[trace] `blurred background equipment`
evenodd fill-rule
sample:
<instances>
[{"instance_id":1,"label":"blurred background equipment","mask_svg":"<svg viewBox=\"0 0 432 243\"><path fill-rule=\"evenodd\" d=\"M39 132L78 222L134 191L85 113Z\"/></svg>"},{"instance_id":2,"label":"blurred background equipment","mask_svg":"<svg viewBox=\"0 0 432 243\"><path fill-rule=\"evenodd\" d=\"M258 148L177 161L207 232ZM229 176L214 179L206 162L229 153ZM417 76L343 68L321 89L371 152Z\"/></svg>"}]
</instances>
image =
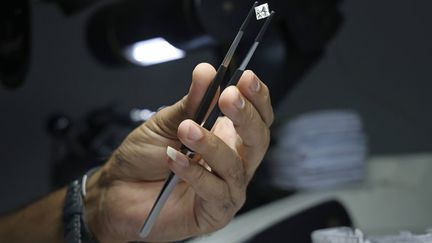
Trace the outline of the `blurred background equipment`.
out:
<instances>
[{"instance_id":1,"label":"blurred background equipment","mask_svg":"<svg viewBox=\"0 0 432 243\"><path fill-rule=\"evenodd\" d=\"M41 0L40 2L56 4L68 17L87 11L91 12L86 25L86 38L89 50L98 61L111 67L120 67L129 64L148 66L180 59L191 53L206 49L212 50L217 59L221 59L238 27L230 23L240 23L240 16L244 16L252 1L226 1L206 0L202 1L184 0L150 0L146 1L134 0L113 1L91 0ZM274 106L291 90L301 77L322 55L325 44L335 35L343 20L338 9L338 4L343 0L323 1L318 0L308 1L295 0L291 1L269 0L269 4L280 12L277 17L273 29L261 46L250 66L254 70L266 81L272 92ZM24 82L29 59L30 47L29 1L20 0L18 1L3 1L2 14L0 20L0 75L2 84L15 87ZM252 41L253 36L246 33L245 38ZM239 53L241 57L247 51L244 47ZM253 30L249 33L257 32Z\"/></svg>"},{"instance_id":2,"label":"blurred background equipment","mask_svg":"<svg viewBox=\"0 0 432 243\"><path fill-rule=\"evenodd\" d=\"M57 5L62 11L65 14L69 16L75 14L77 14L99 3L108 2L110 2L106 0L39 0L42 2L49 3L53 3Z\"/></svg>"},{"instance_id":3,"label":"blurred background equipment","mask_svg":"<svg viewBox=\"0 0 432 243\"><path fill-rule=\"evenodd\" d=\"M346 227L337 227L334 228L318 230L312 233L313 243L432 243L432 233L422 234L417 235L406 231L400 232L399 235L377 236L364 236L360 229L353 229Z\"/></svg>"},{"instance_id":4,"label":"blurred background equipment","mask_svg":"<svg viewBox=\"0 0 432 243\"><path fill-rule=\"evenodd\" d=\"M90 112L83 118L76 121L63 114L54 114L47 120L47 130L51 137L51 164L52 162L51 177L52 183L54 188L60 188L77 177L90 169L100 165L107 161L112 153L121 143L128 133L141 123L149 119L155 113L147 109L133 109L128 112L114 107L115 106L109 106L100 108Z\"/></svg>"},{"instance_id":5,"label":"blurred background equipment","mask_svg":"<svg viewBox=\"0 0 432 243\"><path fill-rule=\"evenodd\" d=\"M279 188L289 190L319 189L345 186L357 183L363 179L367 152L367 138L363 131L363 127L361 119L358 113L352 110L324 110L307 113L299 116L287 122L282 123L276 130L275 135L276 144L269 153L269 160L268 164L271 184Z\"/></svg>"},{"instance_id":6,"label":"blurred background equipment","mask_svg":"<svg viewBox=\"0 0 432 243\"><path fill-rule=\"evenodd\" d=\"M365 239L362 232L360 230L356 229L354 230L348 227L339 227L335 228L327 229L322 229L314 231L311 235L313 243L371 243Z\"/></svg>"}]
</instances>

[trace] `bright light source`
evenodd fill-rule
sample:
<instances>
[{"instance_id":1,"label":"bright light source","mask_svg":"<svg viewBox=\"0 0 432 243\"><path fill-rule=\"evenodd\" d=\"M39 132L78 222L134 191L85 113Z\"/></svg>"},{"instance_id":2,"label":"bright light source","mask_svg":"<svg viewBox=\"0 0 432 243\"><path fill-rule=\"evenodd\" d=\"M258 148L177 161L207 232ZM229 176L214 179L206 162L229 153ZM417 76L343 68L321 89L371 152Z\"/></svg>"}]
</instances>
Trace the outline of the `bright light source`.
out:
<instances>
[{"instance_id":1,"label":"bright light source","mask_svg":"<svg viewBox=\"0 0 432 243\"><path fill-rule=\"evenodd\" d=\"M186 53L182 50L175 47L163 38L160 37L138 42L126 48L125 53L125 57L130 61L138 65L147 66L165 62L174 60L179 59L184 57Z\"/></svg>"}]
</instances>

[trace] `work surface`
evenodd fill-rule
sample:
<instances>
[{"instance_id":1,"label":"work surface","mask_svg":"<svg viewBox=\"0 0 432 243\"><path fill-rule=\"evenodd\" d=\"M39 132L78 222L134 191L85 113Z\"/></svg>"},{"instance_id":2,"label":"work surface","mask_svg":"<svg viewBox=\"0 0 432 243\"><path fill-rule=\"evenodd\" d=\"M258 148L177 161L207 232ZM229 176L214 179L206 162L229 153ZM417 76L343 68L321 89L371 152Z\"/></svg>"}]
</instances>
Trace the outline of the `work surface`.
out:
<instances>
[{"instance_id":1,"label":"work surface","mask_svg":"<svg viewBox=\"0 0 432 243\"><path fill-rule=\"evenodd\" d=\"M366 180L361 184L353 187L322 191L304 192L275 202L242 215L233 220L227 227L209 236L190 241L190 243L243 242L267 228L301 211L331 199L335 199L341 202L348 210L355 226L369 235L396 234L401 230L408 230L413 232L422 233L432 226L432 154L414 154L410 155L388 156L378 156L370 158L368 162Z\"/></svg>"}]
</instances>

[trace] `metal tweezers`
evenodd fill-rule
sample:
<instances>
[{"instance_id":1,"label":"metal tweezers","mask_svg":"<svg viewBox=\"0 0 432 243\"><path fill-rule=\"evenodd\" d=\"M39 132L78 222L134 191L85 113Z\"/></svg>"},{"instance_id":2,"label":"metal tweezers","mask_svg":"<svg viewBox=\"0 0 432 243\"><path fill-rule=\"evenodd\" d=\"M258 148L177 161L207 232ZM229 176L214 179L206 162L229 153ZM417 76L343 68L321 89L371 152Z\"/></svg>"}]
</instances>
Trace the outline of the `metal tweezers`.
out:
<instances>
[{"instance_id":1,"label":"metal tweezers","mask_svg":"<svg viewBox=\"0 0 432 243\"><path fill-rule=\"evenodd\" d=\"M212 128L218 117L222 114L217 104L204 122L204 120L206 115L210 107L212 101L217 91L223 80L228 67L247 26L254 15L255 8L259 2L255 2L241 26L226 55L221 65L220 65L214 78L207 90L193 120L208 130ZM157 217L177 183L178 183L179 179L173 172L170 172L148 216L140 230L139 236L143 238L147 237L156 221ZM237 84L262 39L265 32L268 27L275 12L272 11L262 26L246 56L242 62L239 68L237 68L226 87ZM201 156L190 150L183 144L180 151L194 161L200 160Z\"/></svg>"}]
</instances>

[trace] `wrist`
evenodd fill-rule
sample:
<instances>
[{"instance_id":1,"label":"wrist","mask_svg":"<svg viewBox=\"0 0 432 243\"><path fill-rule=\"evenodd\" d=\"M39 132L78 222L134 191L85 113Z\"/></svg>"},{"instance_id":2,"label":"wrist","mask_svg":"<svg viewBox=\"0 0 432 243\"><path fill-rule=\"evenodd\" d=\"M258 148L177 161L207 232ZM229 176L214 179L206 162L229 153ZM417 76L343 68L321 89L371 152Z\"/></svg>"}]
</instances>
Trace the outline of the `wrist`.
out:
<instances>
[{"instance_id":1,"label":"wrist","mask_svg":"<svg viewBox=\"0 0 432 243\"><path fill-rule=\"evenodd\" d=\"M95 210L97 210L97 203L91 203L100 196L95 194L96 189L98 185L98 177L99 168L94 168L85 174L82 179L73 181L67 188L63 209L63 216L62 216L64 227L64 240L68 243L76 243L80 242L89 243L93 243L97 242L95 236L92 232L92 230L89 226L88 221L93 217L88 217L94 214ZM87 185L90 184L90 195L87 195Z\"/></svg>"},{"instance_id":2,"label":"wrist","mask_svg":"<svg viewBox=\"0 0 432 243\"><path fill-rule=\"evenodd\" d=\"M100 200L101 200L104 188L103 187L104 183L102 182L103 178L104 171L104 167L101 167L88 178L85 187L85 191L86 193L83 199L83 203L85 208L83 219L87 225L88 229L92 234L95 239L99 239L101 238L99 233L101 224L100 215L101 215L100 210Z\"/></svg>"}]
</instances>

